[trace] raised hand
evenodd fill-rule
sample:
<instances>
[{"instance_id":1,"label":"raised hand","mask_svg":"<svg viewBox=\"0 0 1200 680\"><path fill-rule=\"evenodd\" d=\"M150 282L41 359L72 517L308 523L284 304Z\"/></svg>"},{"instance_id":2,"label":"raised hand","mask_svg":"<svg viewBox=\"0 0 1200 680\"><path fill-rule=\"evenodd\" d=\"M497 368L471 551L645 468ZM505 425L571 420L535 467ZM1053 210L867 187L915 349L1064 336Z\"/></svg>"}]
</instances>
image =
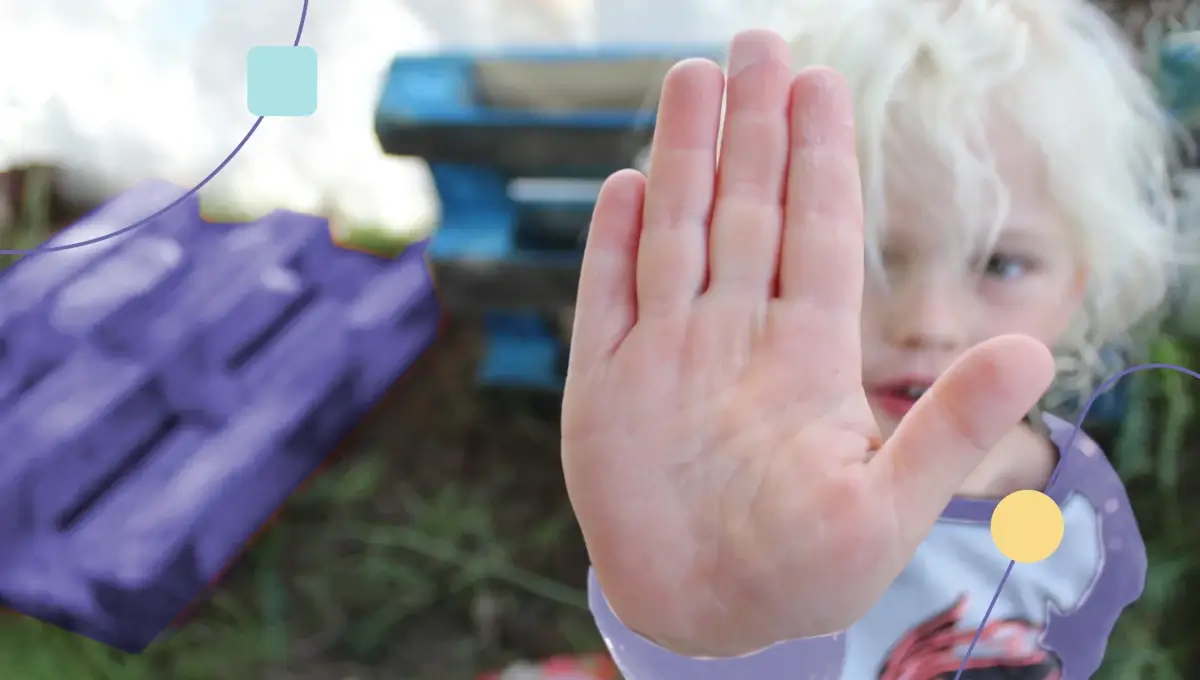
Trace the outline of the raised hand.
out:
<instances>
[{"instance_id":1,"label":"raised hand","mask_svg":"<svg viewBox=\"0 0 1200 680\"><path fill-rule=\"evenodd\" d=\"M850 94L837 73L814 67L793 77L785 41L769 32L741 33L732 43L726 75L715 63L695 59L675 66L664 83L648 178L633 170L610 176L598 199L584 259L563 413L563 462L567 484L598 578L614 611L629 627L676 651L701 657L746 653L782 640L842 631L863 616L904 567L949 500L983 457L1033 406L1054 376L1048 349L1029 337L1003 336L977 346L942 376L886 442L881 441L861 383L860 319L864 274L863 216Z\"/></svg>"}]
</instances>

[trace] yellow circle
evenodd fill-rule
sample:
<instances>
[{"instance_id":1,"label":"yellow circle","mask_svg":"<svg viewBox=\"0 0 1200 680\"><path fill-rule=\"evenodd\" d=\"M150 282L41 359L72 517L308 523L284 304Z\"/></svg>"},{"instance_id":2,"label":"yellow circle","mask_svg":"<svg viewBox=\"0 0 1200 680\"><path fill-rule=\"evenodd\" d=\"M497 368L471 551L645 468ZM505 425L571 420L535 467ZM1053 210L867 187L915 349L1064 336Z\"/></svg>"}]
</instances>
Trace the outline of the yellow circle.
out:
<instances>
[{"instance_id":1,"label":"yellow circle","mask_svg":"<svg viewBox=\"0 0 1200 680\"><path fill-rule=\"evenodd\" d=\"M1031 490L1013 492L998 503L992 515L991 528L993 539L1000 552L1011 560L1022 563L1039 562L1051 556L1060 545L1064 532L1064 521L1061 510L1055 501L1043 493Z\"/></svg>"}]
</instances>

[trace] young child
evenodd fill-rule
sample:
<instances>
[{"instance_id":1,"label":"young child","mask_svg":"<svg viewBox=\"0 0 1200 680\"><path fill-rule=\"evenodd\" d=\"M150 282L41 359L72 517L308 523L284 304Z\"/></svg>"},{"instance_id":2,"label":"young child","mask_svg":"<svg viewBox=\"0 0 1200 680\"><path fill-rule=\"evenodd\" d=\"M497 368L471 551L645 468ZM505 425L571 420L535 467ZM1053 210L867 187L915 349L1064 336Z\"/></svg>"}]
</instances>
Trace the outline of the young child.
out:
<instances>
[{"instance_id":1,"label":"young child","mask_svg":"<svg viewBox=\"0 0 1200 680\"><path fill-rule=\"evenodd\" d=\"M607 181L596 206L579 292L563 416L563 462L568 488L592 558L591 603L600 629L627 680L930 680L955 677L1085 680L1095 674L1119 612L1141 595L1146 567L1144 548L1122 484L1096 445L1067 422L1039 414L1036 405L1055 379L1086 397L1098 381L1096 353L1158 307L1166 295L1176 241L1170 178L1176 157L1171 125L1114 26L1086 0L804 0L788 4L802 30L789 41L759 30L734 38L725 70L699 59L678 64L664 84L648 173L621 171ZM992 516L1021 510L1016 499L1053 508L1014 530Z\"/></svg>"}]
</instances>

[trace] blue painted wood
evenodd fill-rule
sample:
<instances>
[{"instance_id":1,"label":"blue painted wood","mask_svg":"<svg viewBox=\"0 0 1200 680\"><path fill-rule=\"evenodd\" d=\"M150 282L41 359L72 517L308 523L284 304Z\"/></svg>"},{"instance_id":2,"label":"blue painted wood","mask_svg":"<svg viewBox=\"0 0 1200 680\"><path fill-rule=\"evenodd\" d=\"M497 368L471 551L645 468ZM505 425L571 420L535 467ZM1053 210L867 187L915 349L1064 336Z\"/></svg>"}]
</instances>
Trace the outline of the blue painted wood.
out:
<instances>
[{"instance_id":1,"label":"blue painted wood","mask_svg":"<svg viewBox=\"0 0 1200 680\"><path fill-rule=\"evenodd\" d=\"M600 110L579 112L531 111L491 108L481 103L481 89L477 80L478 67L487 62L552 64L634 62L649 59L675 61L698 56L720 58L722 50L709 45L679 46L622 45L591 48L512 49L487 53L455 52L405 55L396 58L391 65L377 108L377 123L389 124L441 123L506 127L531 125L540 127L559 126L626 129L653 124L655 112L651 110Z\"/></svg>"},{"instance_id":2,"label":"blue painted wood","mask_svg":"<svg viewBox=\"0 0 1200 680\"><path fill-rule=\"evenodd\" d=\"M488 340L484 356L478 371L478 379L483 385L543 391L561 391L564 383L562 365L565 349L553 333L538 316L529 314L489 314L485 324Z\"/></svg>"},{"instance_id":3,"label":"blue painted wood","mask_svg":"<svg viewBox=\"0 0 1200 680\"><path fill-rule=\"evenodd\" d=\"M647 58L666 64L691 56L719 56L720 51L709 47L624 47L588 49L515 50L488 54L454 53L401 56L392 63L376 108L375 130L384 151L391 154L423 157L430 164L447 163L488 166L503 176L601 177L630 164L639 150L647 144L657 114L651 105L654 92L647 92L645 101L626 109L559 110L552 108L523 108L487 103L479 71L490 63L502 62L510 66L544 67L547 63L568 68L573 64L630 64L630 77L635 79Z\"/></svg>"}]
</instances>

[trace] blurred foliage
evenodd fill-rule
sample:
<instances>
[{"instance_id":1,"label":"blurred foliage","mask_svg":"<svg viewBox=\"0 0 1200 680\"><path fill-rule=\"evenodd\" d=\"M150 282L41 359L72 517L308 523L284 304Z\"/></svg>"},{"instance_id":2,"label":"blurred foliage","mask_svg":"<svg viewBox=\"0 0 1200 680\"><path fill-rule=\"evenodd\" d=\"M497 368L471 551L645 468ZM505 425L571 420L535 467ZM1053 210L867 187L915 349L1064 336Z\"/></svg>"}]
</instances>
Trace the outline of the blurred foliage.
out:
<instances>
[{"instance_id":1,"label":"blurred foliage","mask_svg":"<svg viewBox=\"0 0 1200 680\"><path fill-rule=\"evenodd\" d=\"M1109 455L1126 484L1148 550L1149 572L1143 597L1121 618L1110 644L1100 680L1186 680L1196 659L1195 638L1200 631L1200 606L1193 588L1200 573L1200 532L1189 517L1192 510L1200 510L1197 482L1195 413L1197 385L1192 376L1168 369L1152 369L1128 375L1129 389L1125 414ZM1160 334L1148 343L1147 362L1191 367L1200 350L1198 343Z\"/></svg>"},{"instance_id":2,"label":"blurred foliage","mask_svg":"<svg viewBox=\"0 0 1200 680\"><path fill-rule=\"evenodd\" d=\"M16 199L17 204L11 212L11 221L6 224L0 224L0 250L28 250L36 247L45 241L49 234L50 214L53 201L54 177L53 170L49 168L37 167L21 171L19 179L14 175L13 185L20 189ZM6 268L23 256L19 255L0 255L0 269Z\"/></svg>"}]
</instances>

